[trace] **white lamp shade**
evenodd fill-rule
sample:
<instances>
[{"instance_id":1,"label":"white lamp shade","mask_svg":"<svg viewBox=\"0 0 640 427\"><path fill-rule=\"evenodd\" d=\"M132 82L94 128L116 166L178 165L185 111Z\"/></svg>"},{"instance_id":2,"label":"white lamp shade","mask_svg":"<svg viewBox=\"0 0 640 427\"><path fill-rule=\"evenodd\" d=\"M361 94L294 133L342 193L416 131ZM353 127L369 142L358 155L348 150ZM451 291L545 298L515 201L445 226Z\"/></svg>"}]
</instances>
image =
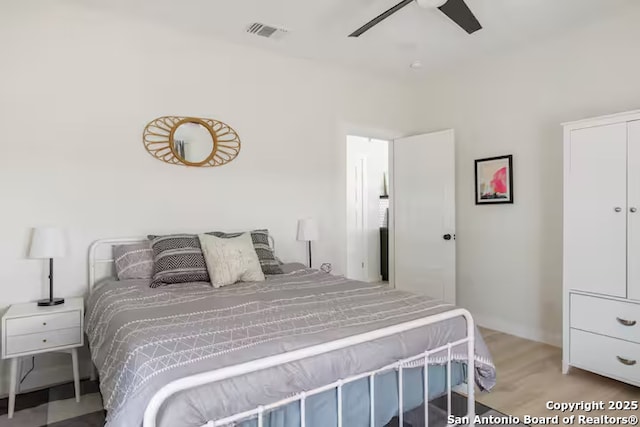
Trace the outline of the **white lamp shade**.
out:
<instances>
[{"instance_id":1,"label":"white lamp shade","mask_svg":"<svg viewBox=\"0 0 640 427\"><path fill-rule=\"evenodd\" d=\"M31 239L31 243L29 253L29 258L51 258L64 257L66 253L66 245L64 233L62 229L55 227L39 227L34 229Z\"/></svg>"},{"instance_id":2,"label":"white lamp shade","mask_svg":"<svg viewBox=\"0 0 640 427\"><path fill-rule=\"evenodd\" d=\"M297 241L313 241L318 240L318 228L317 224L315 220L311 218L307 218L298 220Z\"/></svg>"}]
</instances>

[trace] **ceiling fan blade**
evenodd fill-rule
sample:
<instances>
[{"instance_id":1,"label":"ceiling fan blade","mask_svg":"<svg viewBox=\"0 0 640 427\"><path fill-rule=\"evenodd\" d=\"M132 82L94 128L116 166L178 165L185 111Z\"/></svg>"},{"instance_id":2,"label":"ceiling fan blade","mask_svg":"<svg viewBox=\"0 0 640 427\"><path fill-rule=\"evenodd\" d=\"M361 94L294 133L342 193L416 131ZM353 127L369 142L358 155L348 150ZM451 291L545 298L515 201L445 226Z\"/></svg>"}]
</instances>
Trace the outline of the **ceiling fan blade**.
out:
<instances>
[{"instance_id":1,"label":"ceiling fan blade","mask_svg":"<svg viewBox=\"0 0 640 427\"><path fill-rule=\"evenodd\" d=\"M465 30L469 34L471 34L483 28L482 27L479 22L464 1L465 0L448 0L446 3L438 8L441 11L454 22Z\"/></svg>"},{"instance_id":2,"label":"ceiling fan blade","mask_svg":"<svg viewBox=\"0 0 640 427\"><path fill-rule=\"evenodd\" d=\"M400 10L405 7L412 3L415 0L404 0L399 3L381 14L358 29L349 35L349 37L358 37L373 27Z\"/></svg>"}]
</instances>

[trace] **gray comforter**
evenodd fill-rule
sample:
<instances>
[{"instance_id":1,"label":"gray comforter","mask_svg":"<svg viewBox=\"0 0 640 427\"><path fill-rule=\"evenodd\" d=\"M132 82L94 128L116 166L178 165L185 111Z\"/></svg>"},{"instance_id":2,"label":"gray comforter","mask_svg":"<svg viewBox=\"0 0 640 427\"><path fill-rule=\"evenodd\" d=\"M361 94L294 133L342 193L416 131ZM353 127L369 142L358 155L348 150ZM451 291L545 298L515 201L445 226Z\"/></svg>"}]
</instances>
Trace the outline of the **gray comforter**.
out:
<instances>
[{"instance_id":1,"label":"gray comforter","mask_svg":"<svg viewBox=\"0 0 640 427\"><path fill-rule=\"evenodd\" d=\"M93 360L98 369L108 427L139 427L147 404L155 392L175 379L374 330L453 309L451 305L377 284L367 284L312 270L302 269L282 275L269 276L265 282L236 284L215 290L208 283L190 283L151 289L146 280L106 281L96 288L88 299L85 324ZM372 342L180 393L171 398L162 408L159 425L169 427L200 426L210 419L216 419L281 399L299 391L311 389L347 376L371 370L463 337L466 323L460 318ZM495 383L495 370L483 340L478 333L476 343L477 383L483 389L490 389ZM455 360L466 361L464 345L453 350Z\"/></svg>"}]
</instances>

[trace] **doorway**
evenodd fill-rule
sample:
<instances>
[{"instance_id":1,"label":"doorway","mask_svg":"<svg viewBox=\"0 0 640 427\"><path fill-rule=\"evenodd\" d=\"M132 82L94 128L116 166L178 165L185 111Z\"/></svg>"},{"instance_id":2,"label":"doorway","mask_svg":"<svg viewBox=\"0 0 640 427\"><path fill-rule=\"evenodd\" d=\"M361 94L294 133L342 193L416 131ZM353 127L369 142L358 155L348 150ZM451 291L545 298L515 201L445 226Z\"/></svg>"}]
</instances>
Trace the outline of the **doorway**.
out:
<instances>
[{"instance_id":1,"label":"doorway","mask_svg":"<svg viewBox=\"0 0 640 427\"><path fill-rule=\"evenodd\" d=\"M368 282L389 281L389 247L388 243L389 205L389 141L365 137L349 135L347 139L347 257L347 267L346 278Z\"/></svg>"},{"instance_id":2,"label":"doorway","mask_svg":"<svg viewBox=\"0 0 640 427\"><path fill-rule=\"evenodd\" d=\"M351 279L369 282L387 281L396 288L456 304L455 167L455 132L450 129L431 133L387 140L355 136L347 136L347 261L346 276Z\"/></svg>"}]
</instances>

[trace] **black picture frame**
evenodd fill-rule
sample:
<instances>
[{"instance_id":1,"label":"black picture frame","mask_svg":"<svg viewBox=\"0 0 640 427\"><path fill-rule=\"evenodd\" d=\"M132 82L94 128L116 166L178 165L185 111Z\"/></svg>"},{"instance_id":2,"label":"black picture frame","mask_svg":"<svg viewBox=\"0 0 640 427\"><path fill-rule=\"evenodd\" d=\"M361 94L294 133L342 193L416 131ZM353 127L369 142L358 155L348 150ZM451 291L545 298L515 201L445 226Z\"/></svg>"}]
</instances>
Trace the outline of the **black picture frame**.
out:
<instances>
[{"instance_id":1,"label":"black picture frame","mask_svg":"<svg viewBox=\"0 0 640 427\"><path fill-rule=\"evenodd\" d=\"M479 205L514 204L513 165L513 155L499 156L474 160L475 190L475 204ZM495 169L495 172L491 176L493 179L487 184L488 175ZM483 190L490 184L493 193ZM505 168L505 175L503 178L501 169ZM499 191L504 189L506 185L506 191Z\"/></svg>"}]
</instances>

